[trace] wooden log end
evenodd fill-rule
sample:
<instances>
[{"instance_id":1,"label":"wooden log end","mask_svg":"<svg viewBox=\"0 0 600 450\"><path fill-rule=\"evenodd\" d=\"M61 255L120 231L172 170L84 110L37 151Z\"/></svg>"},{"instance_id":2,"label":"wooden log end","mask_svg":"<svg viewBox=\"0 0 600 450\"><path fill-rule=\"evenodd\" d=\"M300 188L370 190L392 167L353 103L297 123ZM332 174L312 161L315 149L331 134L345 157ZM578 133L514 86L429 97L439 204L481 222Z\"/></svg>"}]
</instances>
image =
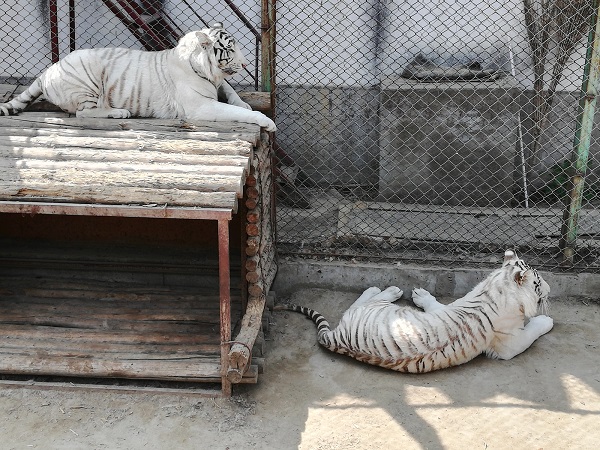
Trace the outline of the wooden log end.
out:
<instances>
[{"instance_id":1,"label":"wooden log end","mask_svg":"<svg viewBox=\"0 0 600 450\"><path fill-rule=\"evenodd\" d=\"M259 285L257 284L250 284L248 287L248 294L253 297L260 297L264 292L263 288Z\"/></svg>"},{"instance_id":2,"label":"wooden log end","mask_svg":"<svg viewBox=\"0 0 600 450\"><path fill-rule=\"evenodd\" d=\"M247 224L246 228L246 232L248 236L257 236L260 234L260 230L258 226L255 224Z\"/></svg>"},{"instance_id":3,"label":"wooden log end","mask_svg":"<svg viewBox=\"0 0 600 450\"><path fill-rule=\"evenodd\" d=\"M258 264L258 260L256 259L247 259L245 266L246 270L250 272L253 272L257 270Z\"/></svg>"},{"instance_id":4,"label":"wooden log end","mask_svg":"<svg viewBox=\"0 0 600 450\"><path fill-rule=\"evenodd\" d=\"M246 218L247 216L247 221L252 224L256 224L259 223L260 218L260 214L256 212L248 212Z\"/></svg>"},{"instance_id":5,"label":"wooden log end","mask_svg":"<svg viewBox=\"0 0 600 450\"><path fill-rule=\"evenodd\" d=\"M257 188L255 187L248 187L246 190L247 196L248 198L253 199L258 199L260 194Z\"/></svg>"},{"instance_id":6,"label":"wooden log end","mask_svg":"<svg viewBox=\"0 0 600 450\"><path fill-rule=\"evenodd\" d=\"M252 272L248 272L246 275L246 280L250 283L257 283L260 279L260 274L258 271L254 271Z\"/></svg>"},{"instance_id":7,"label":"wooden log end","mask_svg":"<svg viewBox=\"0 0 600 450\"><path fill-rule=\"evenodd\" d=\"M233 383L231 384L236 384L241 382L243 377L243 373L238 369L233 368L229 368L227 372L226 376L229 382Z\"/></svg>"}]
</instances>

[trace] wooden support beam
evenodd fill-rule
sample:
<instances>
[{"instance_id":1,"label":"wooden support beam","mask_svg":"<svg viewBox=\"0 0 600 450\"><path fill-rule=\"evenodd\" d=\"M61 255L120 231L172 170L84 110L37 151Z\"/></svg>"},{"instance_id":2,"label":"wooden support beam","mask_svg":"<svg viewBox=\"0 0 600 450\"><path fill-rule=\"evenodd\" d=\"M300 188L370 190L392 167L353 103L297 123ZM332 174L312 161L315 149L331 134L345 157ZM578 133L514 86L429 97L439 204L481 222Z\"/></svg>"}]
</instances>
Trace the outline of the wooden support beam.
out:
<instances>
[{"instance_id":1,"label":"wooden support beam","mask_svg":"<svg viewBox=\"0 0 600 450\"><path fill-rule=\"evenodd\" d=\"M252 349L262 324L262 317L266 301L265 295L258 297L251 297L248 302L246 312L243 317L240 332L233 341L229 355L229 366L227 372L227 377L230 382L235 384L240 382L249 365Z\"/></svg>"}]
</instances>

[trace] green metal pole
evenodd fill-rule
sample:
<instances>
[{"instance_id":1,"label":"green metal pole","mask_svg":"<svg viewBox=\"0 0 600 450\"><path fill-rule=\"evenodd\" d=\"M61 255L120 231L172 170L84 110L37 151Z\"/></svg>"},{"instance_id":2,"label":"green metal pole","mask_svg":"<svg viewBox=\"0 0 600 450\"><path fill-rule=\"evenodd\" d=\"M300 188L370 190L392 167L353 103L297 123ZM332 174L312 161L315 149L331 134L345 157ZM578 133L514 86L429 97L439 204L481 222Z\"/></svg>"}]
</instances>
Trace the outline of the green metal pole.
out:
<instances>
[{"instance_id":1,"label":"green metal pole","mask_svg":"<svg viewBox=\"0 0 600 450\"><path fill-rule=\"evenodd\" d=\"M586 57L576 129L574 138L571 174L571 190L568 205L563 213L562 237L563 265L572 265L577 234L578 219L582 204L585 175L587 171L590 145L597 95L597 88L600 77L600 43L599 0L595 0L588 41Z\"/></svg>"}]
</instances>

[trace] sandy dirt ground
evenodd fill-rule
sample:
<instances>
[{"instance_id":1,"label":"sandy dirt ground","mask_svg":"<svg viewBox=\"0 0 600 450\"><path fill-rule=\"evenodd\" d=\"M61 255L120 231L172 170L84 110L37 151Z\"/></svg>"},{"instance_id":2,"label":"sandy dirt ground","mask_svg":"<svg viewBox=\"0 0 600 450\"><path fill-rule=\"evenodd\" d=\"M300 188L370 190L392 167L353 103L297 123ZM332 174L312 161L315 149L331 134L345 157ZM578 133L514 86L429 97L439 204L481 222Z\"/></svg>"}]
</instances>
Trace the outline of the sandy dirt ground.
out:
<instances>
[{"instance_id":1,"label":"sandy dirt ground","mask_svg":"<svg viewBox=\"0 0 600 450\"><path fill-rule=\"evenodd\" d=\"M593 299L552 299L551 312L556 326L523 354L510 361L496 361L481 357L463 366L423 375L407 375L379 369L327 351L317 346L315 329L312 323L299 314L276 312L269 337L266 370L259 378L259 384L237 388L232 399L215 399L165 394L160 395L0 388L0 449L13 449L290 449L599 449L600 442L600 303ZM359 294L354 292L339 293L320 289L309 289L296 292L290 300L319 310L334 323Z\"/></svg>"}]
</instances>

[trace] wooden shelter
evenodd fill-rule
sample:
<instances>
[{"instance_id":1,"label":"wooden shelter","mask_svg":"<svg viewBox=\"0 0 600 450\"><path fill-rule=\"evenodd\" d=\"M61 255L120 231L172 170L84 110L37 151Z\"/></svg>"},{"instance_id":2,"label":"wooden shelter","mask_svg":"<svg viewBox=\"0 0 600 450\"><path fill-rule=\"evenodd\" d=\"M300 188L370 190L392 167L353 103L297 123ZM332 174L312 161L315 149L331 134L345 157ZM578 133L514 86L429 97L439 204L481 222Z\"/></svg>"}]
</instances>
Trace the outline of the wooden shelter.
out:
<instances>
[{"instance_id":1,"label":"wooden shelter","mask_svg":"<svg viewBox=\"0 0 600 450\"><path fill-rule=\"evenodd\" d=\"M237 123L187 123L177 120L137 119L78 119L59 112L25 112L17 116L0 117L0 355L0 375L33 375L202 382L218 384L223 395L230 395L232 383L257 383L258 365L251 360L261 330L265 305L277 268L274 240L273 185L269 134L257 126Z\"/></svg>"}]
</instances>

